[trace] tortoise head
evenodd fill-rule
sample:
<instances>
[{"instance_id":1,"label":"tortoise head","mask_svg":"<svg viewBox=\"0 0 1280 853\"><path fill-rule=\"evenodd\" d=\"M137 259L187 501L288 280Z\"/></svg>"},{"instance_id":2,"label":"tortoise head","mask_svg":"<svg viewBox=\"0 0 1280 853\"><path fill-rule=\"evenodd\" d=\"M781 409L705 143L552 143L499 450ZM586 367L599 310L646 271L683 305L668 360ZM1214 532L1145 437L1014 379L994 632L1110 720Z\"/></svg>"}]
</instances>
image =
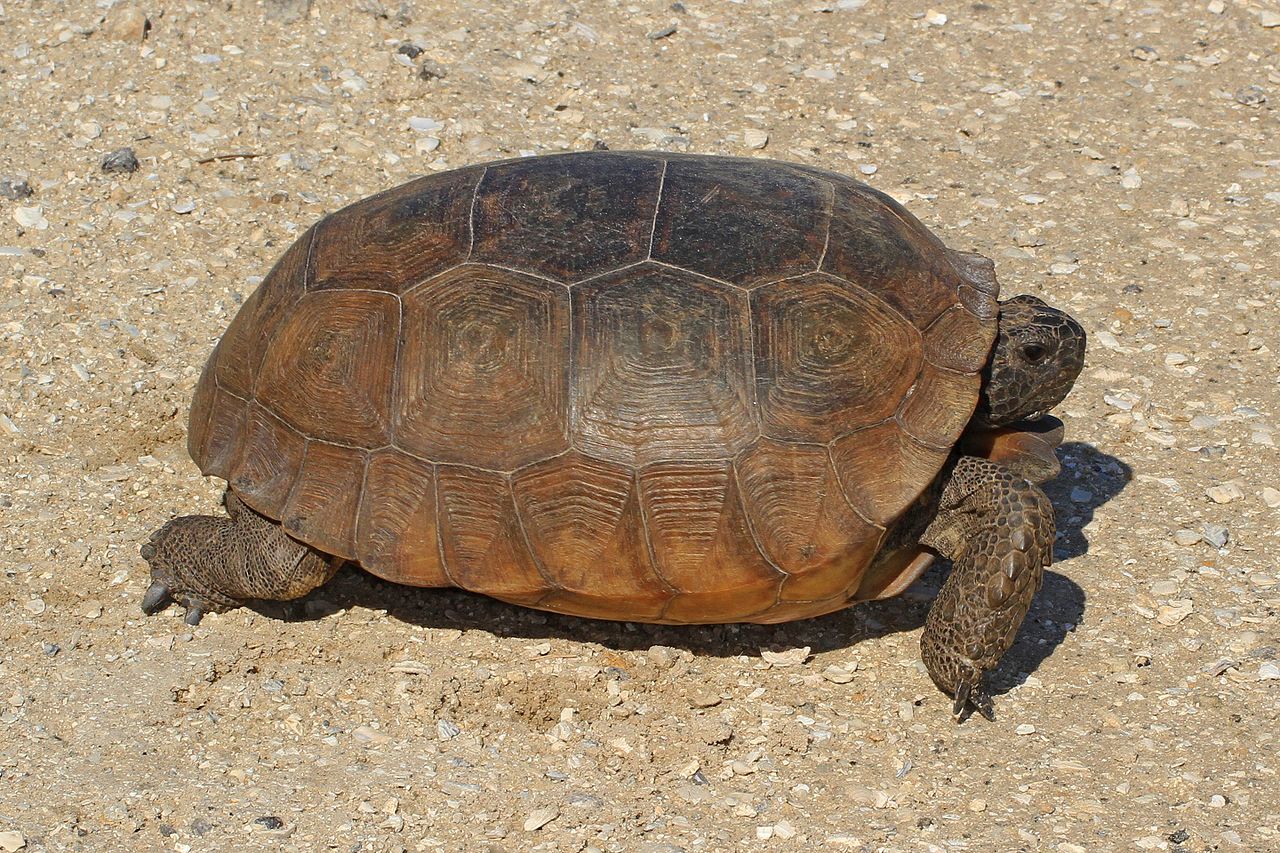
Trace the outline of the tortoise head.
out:
<instances>
[{"instance_id":1,"label":"tortoise head","mask_svg":"<svg viewBox=\"0 0 1280 853\"><path fill-rule=\"evenodd\" d=\"M983 387L975 418L981 424L999 426L1039 417L1062 401L1071 389L1083 365L1086 337L1084 329L1073 317L1033 296L1023 295L1000 303L998 336L992 356L984 375Z\"/></svg>"}]
</instances>

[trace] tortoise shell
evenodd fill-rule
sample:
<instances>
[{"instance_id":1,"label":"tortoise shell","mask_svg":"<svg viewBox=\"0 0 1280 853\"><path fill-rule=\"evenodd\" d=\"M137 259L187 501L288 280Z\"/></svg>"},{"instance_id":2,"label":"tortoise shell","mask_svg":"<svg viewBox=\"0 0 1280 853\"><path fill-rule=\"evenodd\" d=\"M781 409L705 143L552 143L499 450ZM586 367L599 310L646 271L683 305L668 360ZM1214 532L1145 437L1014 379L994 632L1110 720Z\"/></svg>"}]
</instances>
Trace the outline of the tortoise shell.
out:
<instances>
[{"instance_id":1,"label":"tortoise shell","mask_svg":"<svg viewBox=\"0 0 1280 853\"><path fill-rule=\"evenodd\" d=\"M666 154L590 152L521 159L434 174L351 205L323 219L294 242L239 312L210 358L195 391L188 446L195 463L296 538L391 581L420 586L456 586L526 606L591 617L674 623L787 620L815 615L901 589L928 560L911 537L893 536L894 526L936 478L971 417L997 329L996 285L989 260L949 250L899 203L839 174L771 161Z\"/></svg>"}]
</instances>

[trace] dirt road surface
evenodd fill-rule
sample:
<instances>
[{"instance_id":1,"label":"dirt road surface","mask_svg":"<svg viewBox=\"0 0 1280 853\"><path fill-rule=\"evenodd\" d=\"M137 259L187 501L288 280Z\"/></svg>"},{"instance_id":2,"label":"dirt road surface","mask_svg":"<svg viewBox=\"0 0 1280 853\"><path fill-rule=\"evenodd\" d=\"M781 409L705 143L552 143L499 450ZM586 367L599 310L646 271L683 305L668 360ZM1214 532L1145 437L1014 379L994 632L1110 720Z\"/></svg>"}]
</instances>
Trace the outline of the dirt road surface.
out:
<instances>
[{"instance_id":1,"label":"dirt road surface","mask_svg":"<svg viewBox=\"0 0 1280 853\"><path fill-rule=\"evenodd\" d=\"M459 3L144 0L134 8L84 0L2 0L0 21L0 639L0 850L697 851L825 849L863 851L1260 851L1280 849L1280 641L1277 539L1280 534L1280 259L1280 10L1248 0L1058 0L964 3L871 0ZM144 619L137 606L148 581L138 544L172 515L216 509L221 483L201 479L184 447L190 391L214 342L279 253L320 215L419 174L523 153L586 149L595 146L769 156L854 174L899 199L951 245L994 257L1005 294L1036 293L1081 317L1092 338L1087 367L1060 412L1068 427L1063 476L1050 490L1059 510L1058 563L995 683L998 721L957 724L917 663L919 631L938 573L895 600L789 626L678 629L555 618L463 593L401 589L348 568L289 621L278 610L239 610L186 628L177 609Z\"/></svg>"}]
</instances>

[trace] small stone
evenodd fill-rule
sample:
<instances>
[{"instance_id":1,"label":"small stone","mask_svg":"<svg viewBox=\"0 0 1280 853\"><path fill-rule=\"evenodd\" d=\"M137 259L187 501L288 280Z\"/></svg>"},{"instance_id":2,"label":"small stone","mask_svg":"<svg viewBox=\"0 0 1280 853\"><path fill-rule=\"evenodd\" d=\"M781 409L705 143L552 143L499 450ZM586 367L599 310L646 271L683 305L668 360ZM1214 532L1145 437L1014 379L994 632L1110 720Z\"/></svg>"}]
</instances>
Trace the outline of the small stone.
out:
<instances>
[{"instance_id":1,"label":"small stone","mask_svg":"<svg viewBox=\"0 0 1280 853\"><path fill-rule=\"evenodd\" d=\"M1047 201L1047 197L1039 194L1022 194L1019 198L1023 203L1031 205L1039 205Z\"/></svg>"},{"instance_id":2,"label":"small stone","mask_svg":"<svg viewBox=\"0 0 1280 853\"><path fill-rule=\"evenodd\" d=\"M456 724L449 720L445 719L441 719L437 721L436 727L439 738L443 740L449 740L454 738L461 734L461 729Z\"/></svg>"},{"instance_id":3,"label":"small stone","mask_svg":"<svg viewBox=\"0 0 1280 853\"><path fill-rule=\"evenodd\" d=\"M39 230L46 230L49 226L49 222L43 214L42 206L37 205L32 207L16 206L13 211L13 219L23 228Z\"/></svg>"},{"instance_id":4,"label":"small stone","mask_svg":"<svg viewBox=\"0 0 1280 853\"><path fill-rule=\"evenodd\" d=\"M878 170L878 166L874 164L863 164L858 167L860 173L867 176L874 175Z\"/></svg>"},{"instance_id":5,"label":"small stone","mask_svg":"<svg viewBox=\"0 0 1280 853\"><path fill-rule=\"evenodd\" d=\"M1234 481L1227 482L1213 486L1205 490L1206 495L1216 503L1220 504L1224 504L1241 499L1245 496L1244 492L1240 484Z\"/></svg>"},{"instance_id":6,"label":"small stone","mask_svg":"<svg viewBox=\"0 0 1280 853\"><path fill-rule=\"evenodd\" d=\"M1280 665L1273 661L1269 661L1261 664L1258 670L1258 680L1280 680Z\"/></svg>"},{"instance_id":7,"label":"small stone","mask_svg":"<svg viewBox=\"0 0 1280 853\"><path fill-rule=\"evenodd\" d=\"M1186 547L1192 546L1201 541L1202 537L1200 532L1184 528L1174 532L1173 537L1176 544Z\"/></svg>"},{"instance_id":8,"label":"small stone","mask_svg":"<svg viewBox=\"0 0 1280 853\"><path fill-rule=\"evenodd\" d=\"M931 9L926 12L924 19L927 24L934 27L942 27L947 23L948 19L947 15Z\"/></svg>"},{"instance_id":9,"label":"small stone","mask_svg":"<svg viewBox=\"0 0 1280 853\"><path fill-rule=\"evenodd\" d=\"M264 0L264 13L267 20L282 23L294 23L308 16L312 0Z\"/></svg>"},{"instance_id":10,"label":"small stone","mask_svg":"<svg viewBox=\"0 0 1280 853\"><path fill-rule=\"evenodd\" d=\"M433 133L440 130L445 126L442 123L427 117L414 116L408 119L408 125L411 129L421 133Z\"/></svg>"},{"instance_id":11,"label":"small stone","mask_svg":"<svg viewBox=\"0 0 1280 853\"><path fill-rule=\"evenodd\" d=\"M144 40L151 25L145 14L139 9L131 5L118 5L111 8L106 14L103 25L103 31L106 36L114 41L127 42L140 42Z\"/></svg>"},{"instance_id":12,"label":"small stone","mask_svg":"<svg viewBox=\"0 0 1280 853\"><path fill-rule=\"evenodd\" d=\"M1157 620L1161 625L1170 626L1178 624L1189 616L1193 609L1193 602L1189 599L1178 599L1159 607L1157 613Z\"/></svg>"},{"instance_id":13,"label":"small stone","mask_svg":"<svg viewBox=\"0 0 1280 853\"><path fill-rule=\"evenodd\" d=\"M772 666L779 667L795 666L803 663L810 655L812 647L807 646L778 652L766 649L761 649L761 657Z\"/></svg>"},{"instance_id":14,"label":"small stone","mask_svg":"<svg viewBox=\"0 0 1280 853\"><path fill-rule=\"evenodd\" d=\"M795 837L797 832L793 824L784 819L774 824L773 827L775 836L784 840L789 840Z\"/></svg>"},{"instance_id":15,"label":"small stone","mask_svg":"<svg viewBox=\"0 0 1280 853\"><path fill-rule=\"evenodd\" d=\"M1164 359L1166 366L1174 367L1186 364L1189 359L1185 354L1174 352L1166 355Z\"/></svg>"},{"instance_id":16,"label":"small stone","mask_svg":"<svg viewBox=\"0 0 1280 853\"><path fill-rule=\"evenodd\" d=\"M647 34L647 38L654 41L664 39L674 35L678 29L678 24L672 24L665 27L652 31Z\"/></svg>"},{"instance_id":17,"label":"small stone","mask_svg":"<svg viewBox=\"0 0 1280 853\"><path fill-rule=\"evenodd\" d=\"M1075 263L1062 262L1052 263L1049 269L1050 275L1069 275L1078 270L1079 265Z\"/></svg>"},{"instance_id":18,"label":"small stone","mask_svg":"<svg viewBox=\"0 0 1280 853\"><path fill-rule=\"evenodd\" d=\"M1280 490L1270 487L1264 487L1261 491L1261 497L1265 505L1271 508L1280 508Z\"/></svg>"},{"instance_id":19,"label":"small stone","mask_svg":"<svg viewBox=\"0 0 1280 853\"><path fill-rule=\"evenodd\" d=\"M853 680L854 676L853 672L849 668L834 665L830 665L823 670L821 674L824 679L835 684L843 684L848 683Z\"/></svg>"},{"instance_id":20,"label":"small stone","mask_svg":"<svg viewBox=\"0 0 1280 853\"><path fill-rule=\"evenodd\" d=\"M284 825L283 820L274 815L267 815L256 818L253 823L267 830L273 831L281 829Z\"/></svg>"},{"instance_id":21,"label":"small stone","mask_svg":"<svg viewBox=\"0 0 1280 853\"><path fill-rule=\"evenodd\" d=\"M131 147L123 147L106 154L101 163L101 170L108 173L133 173L139 169L139 164L134 151Z\"/></svg>"},{"instance_id":22,"label":"small stone","mask_svg":"<svg viewBox=\"0 0 1280 853\"><path fill-rule=\"evenodd\" d=\"M765 841L771 839L774 834L774 827L767 825L760 825L755 828L755 835L758 840Z\"/></svg>"},{"instance_id":23,"label":"small stone","mask_svg":"<svg viewBox=\"0 0 1280 853\"><path fill-rule=\"evenodd\" d=\"M1031 724L1025 723L1017 726L1014 732L1018 735L1028 735L1036 733L1036 727Z\"/></svg>"},{"instance_id":24,"label":"small stone","mask_svg":"<svg viewBox=\"0 0 1280 853\"><path fill-rule=\"evenodd\" d=\"M768 133L762 130L754 128L746 128L743 133L743 141L745 146L749 149L758 150L763 149L767 146L769 139Z\"/></svg>"},{"instance_id":25,"label":"small stone","mask_svg":"<svg viewBox=\"0 0 1280 853\"><path fill-rule=\"evenodd\" d=\"M388 742L391 738L385 733L367 726L359 726L351 731L353 738L359 742L365 744L380 744Z\"/></svg>"},{"instance_id":26,"label":"small stone","mask_svg":"<svg viewBox=\"0 0 1280 853\"><path fill-rule=\"evenodd\" d=\"M34 193L27 180L21 179L4 179L0 181L0 196L8 200L13 201L21 200L29 197Z\"/></svg>"},{"instance_id":27,"label":"small stone","mask_svg":"<svg viewBox=\"0 0 1280 853\"><path fill-rule=\"evenodd\" d=\"M194 200L186 199L175 202L172 207L173 212L182 215L189 214L194 211L196 206Z\"/></svg>"},{"instance_id":28,"label":"small stone","mask_svg":"<svg viewBox=\"0 0 1280 853\"><path fill-rule=\"evenodd\" d=\"M969 810L976 813L982 813L986 811L988 807L988 805L986 801L982 799L973 799L968 806Z\"/></svg>"},{"instance_id":29,"label":"small stone","mask_svg":"<svg viewBox=\"0 0 1280 853\"><path fill-rule=\"evenodd\" d=\"M559 811L557 807L546 808L538 809L530 813L523 824L523 829L527 832L535 831L545 826L554 820L559 816Z\"/></svg>"},{"instance_id":30,"label":"small stone","mask_svg":"<svg viewBox=\"0 0 1280 853\"><path fill-rule=\"evenodd\" d=\"M33 597L24 603L24 608L30 613L37 616L42 615L46 609L46 604L42 598L38 597Z\"/></svg>"},{"instance_id":31,"label":"small stone","mask_svg":"<svg viewBox=\"0 0 1280 853\"><path fill-rule=\"evenodd\" d=\"M26 848L26 839L20 832L14 831L4 831L0 833L0 851L5 851L5 853L12 853Z\"/></svg>"},{"instance_id":32,"label":"small stone","mask_svg":"<svg viewBox=\"0 0 1280 853\"><path fill-rule=\"evenodd\" d=\"M1237 90L1233 97L1235 101L1243 105L1250 106L1258 106L1267 102L1267 96L1265 90L1256 85L1250 85Z\"/></svg>"},{"instance_id":33,"label":"small stone","mask_svg":"<svg viewBox=\"0 0 1280 853\"><path fill-rule=\"evenodd\" d=\"M1215 794L1210 797L1208 804L1210 808L1223 808L1227 803L1226 798L1219 794Z\"/></svg>"},{"instance_id":34,"label":"small stone","mask_svg":"<svg viewBox=\"0 0 1280 853\"><path fill-rule=\"evenodd\" d=\"M1159 56L1157 50L1152 47L1144 45L1135 46L1131 51L1131 56L1144 62L1149 62L1157 60Z\"/></svg>"},{"instance_id":35,"label":"small stone","mask_svg":"<svg viewBox=\"0 0 1280 853\"><path fill-rule=\"evenodd\" d=\"M1142 186L1142 178L1137 174L1136 169L1130 168L1123 173L1120 183L1121 187L1128 190L1136 189Z\"/></svg>"},{"instance_id":36,"label":"small stone","mask_svg":"<svg viewBox=\"0 0 1280 853\"><path fill-rule=\"evenodd\" d=\"M1205 524L1202 528L1202 535L1205 541L1217 548L1223 548L1227 544L1229 537L1229 531L1225 526L1213 524Z\"/></svg>"},{"instance_id":37,"label":"small stone","mask_svg":"<svg viewBox=\"0 0 1280 853\"><path fill-rule=\"evenodd\" d=\"M410 42L400 44L396 51L397 54L406 56L411 60L416 59L425 51L419 46Z\"/></svg>"},{"instance_id":38,"label":"small stone","mask_svg":"<svg viewBox=\"0 0 1280 853\"><path fill-rule=\"evenodd\" d=\"M1225 9L1225 5L1224 0L1212 0L1207 4L1207 9L1211 14L1220 15L1224 13Z\"/></svg>"},{"instance_id":39,"label":"small stone","mask_svg":"<svg viewBox=\"0 0 1280 853\"><path fill-rule=\"evenodd\" d=\"M722 700L721 696L717 693L708 689L701 689L690 694L689 699L690 705L695 708L709 708L718 705Z\"/></svg>"},{"instance_id":40,"label":"small stone","mask_svg":"<svg viewBox=\"0 0 1280 853\"><path fill-rule=\"evenodd\" d=\"M1280 11L1269 9L1264 9L1260 15L1260 24L1265 28L1271 28L1280 27Z\"/></svg>"}]
</instances>

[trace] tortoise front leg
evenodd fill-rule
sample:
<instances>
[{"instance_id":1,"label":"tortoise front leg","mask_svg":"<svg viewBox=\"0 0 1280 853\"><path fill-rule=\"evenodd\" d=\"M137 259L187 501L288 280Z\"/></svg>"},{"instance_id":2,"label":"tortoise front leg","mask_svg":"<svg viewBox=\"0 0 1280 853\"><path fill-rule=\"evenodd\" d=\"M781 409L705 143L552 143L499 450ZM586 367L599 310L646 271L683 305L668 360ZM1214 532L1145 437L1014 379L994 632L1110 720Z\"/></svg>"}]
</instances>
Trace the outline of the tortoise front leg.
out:
<instances>
[{"instance_id":1,"label":"tortoise front leg","mask_svg":"<svg viewBox=\"0 0 1280 853\"><path fill-rule=\"evenodd\" d=\"M229 516L184 516L168 522L141 547L141 555L151 566L152 582L142 601L142 610L150 616L176 600L187 608L186 623L197 625L204 613L231 610L252 599L289 600L301 597L329 580L342 562L288 536L279 523L256 513L228 490L223 499Z\"/></svg>"},{"instance_id":2,"label":"tortoise front leg","mask_svg":"<svg viewBox=\"0 0 1280 853\"><path fill-rule=\"evenodd\" d=\"M976 457L959 458L944 489L938 514L920 541L953 560L953 569L929 612L921 642L922 658L935 684L954 700L953 712L959 720L971 706L991 720L995 716L983 684L984 673L994 668L1011 645L1042 581L1044 568L1051 564L1055 531L1053 506L1038 486L996 462Z\"/></svg>"}]
</instances>

